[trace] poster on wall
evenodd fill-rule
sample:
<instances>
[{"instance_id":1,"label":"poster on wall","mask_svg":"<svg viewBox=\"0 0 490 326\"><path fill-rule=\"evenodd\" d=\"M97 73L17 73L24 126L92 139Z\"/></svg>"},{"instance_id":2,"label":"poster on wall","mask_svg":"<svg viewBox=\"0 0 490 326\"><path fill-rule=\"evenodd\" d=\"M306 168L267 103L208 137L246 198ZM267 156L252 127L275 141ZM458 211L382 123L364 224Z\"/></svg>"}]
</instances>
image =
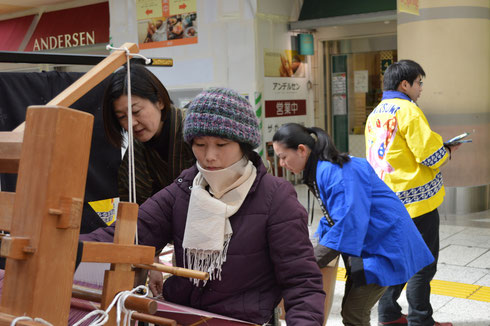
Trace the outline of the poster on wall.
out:
<instances>
[{"instance_id":1,"label":"poster on wall","mask_svg":"<svg viewBox=\"0 0 490 326\"><path fill-rule=\"evenodd\" d=\"M264 73L265 77L292 77L305 78L305 55L299 55L297 51L293 50L275 51L264 49Z\"/></svg>"},{"instance_id":2,"label":"poster on wall","mask_svg":"<svg viewBox=\"0 0 490 326\"><path fill-rule=\"evenodd\" d=\"M196 4L196 0L136 0L138 35L139 49L147 49L198 43L198 34Z\"/></svg>"},{"instance_id":3,"label":"poster on wall","mask_svg":"<svg viewBox=\"0 0 490 326\"><path fill-rule=\"evenodd\" d=\"M306 124L307 118L307 109L306 105L307 93L307 82L305 78L271 78L264 78L264 103L265 111L263 125L263 134L264 142L270 142L275 132L284 124L290 122L294 122L302 124Z\"/></svg>"},{"instance_id":4,"label":"poster on wall","mask_svg":"<svg viewBox=\"0 0 490 326\"><path fill-rule=\"evenodd\" d=\"M403 12L419 16L419 0L398 0L397 3L398 12Z\"/></svg>"}]
</instances>

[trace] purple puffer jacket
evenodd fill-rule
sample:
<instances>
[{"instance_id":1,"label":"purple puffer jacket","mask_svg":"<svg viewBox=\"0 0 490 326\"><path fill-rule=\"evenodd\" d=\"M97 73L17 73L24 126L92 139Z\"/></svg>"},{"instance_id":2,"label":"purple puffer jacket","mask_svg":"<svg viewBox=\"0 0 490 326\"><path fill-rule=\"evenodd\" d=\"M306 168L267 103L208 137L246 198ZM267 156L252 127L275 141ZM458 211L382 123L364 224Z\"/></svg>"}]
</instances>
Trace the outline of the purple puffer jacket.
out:
<instances>
[{"instance_id":1,"label":"purple puffer jacket","mask_svg":"<svg viewBox=\"0 0 490 326\"><path fill-rule=\"evenodd\" d=\"M325 295L322 288L322 276L314 257L307 226L307 214L303 206L298 202L296 192L289 182L268 174L259 156L254 154L252 161L257 168L257 177L247 197L238 211L230 218L233 234L229 245L226 262L222 266L221 280L208 281L204 287L196 287L186 278L173 276L165 281L163 295L166 300L199 309L261 324L268 322L272 316L274 308L283 297L285 301L286 319L288 325L322 325ZM183 250L182 245L192 182L198 169L194 166L184 171L176 181L147 200L139 209L138 230L140 244L154 246L159 250L173 240L177 266L183 267ZM114 228L108 227L80 237L82 241L111 241Z\"/></svg>"}]
</instances>

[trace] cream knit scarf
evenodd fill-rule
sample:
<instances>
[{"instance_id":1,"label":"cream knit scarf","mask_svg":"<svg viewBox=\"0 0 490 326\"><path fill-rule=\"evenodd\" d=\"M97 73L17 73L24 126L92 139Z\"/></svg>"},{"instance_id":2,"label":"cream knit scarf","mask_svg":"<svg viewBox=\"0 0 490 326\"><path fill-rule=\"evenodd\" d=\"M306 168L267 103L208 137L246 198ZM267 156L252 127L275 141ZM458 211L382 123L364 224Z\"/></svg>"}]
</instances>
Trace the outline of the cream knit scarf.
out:
<instances>
[{"instance_id":1,"label":"cream knit scarf","mask_svg":"<svg viewBox=\"0 0 490 326\"><path fill-rule=\"evenodd\" d=\"M205 170L197 162L198 173L193 181L183 242L185 267L190 269L208 272L210 276L210 280L221 279L222 264L226 261L228 245L233 232L228 218L238 211L246 197L256 177L256 167L244 157L229 167L221 170L213 171ZM196 286L200 283L198 279L192 280ZM205 189L209 185L209 192Z\"/></svg>"}]
</instances>

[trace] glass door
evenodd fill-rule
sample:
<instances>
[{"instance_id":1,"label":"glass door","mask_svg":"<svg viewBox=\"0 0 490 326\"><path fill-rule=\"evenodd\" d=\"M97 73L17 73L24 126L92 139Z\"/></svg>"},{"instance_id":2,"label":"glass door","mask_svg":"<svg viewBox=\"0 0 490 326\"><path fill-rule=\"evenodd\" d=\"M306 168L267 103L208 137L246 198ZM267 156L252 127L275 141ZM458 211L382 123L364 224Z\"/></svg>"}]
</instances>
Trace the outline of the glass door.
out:
<instances>
[{"instance_id":1,"label":"glass door","mask_svg":"<svg viewBox=\"0 0 490 326\"><path fill-rule=\"evenodd\" d=\"M358 157L365 157L364 128L367 117L381 99L382 94L383 72L393 62L397 60L396 41L396 35L388 36L373 37L354 39L327 41L328 53L325 64L330 68L326 86L330 91L325 93L330 95L330 110L332 125L331 133L337 147L342 151Z\"/></svg>"}]
</instances>

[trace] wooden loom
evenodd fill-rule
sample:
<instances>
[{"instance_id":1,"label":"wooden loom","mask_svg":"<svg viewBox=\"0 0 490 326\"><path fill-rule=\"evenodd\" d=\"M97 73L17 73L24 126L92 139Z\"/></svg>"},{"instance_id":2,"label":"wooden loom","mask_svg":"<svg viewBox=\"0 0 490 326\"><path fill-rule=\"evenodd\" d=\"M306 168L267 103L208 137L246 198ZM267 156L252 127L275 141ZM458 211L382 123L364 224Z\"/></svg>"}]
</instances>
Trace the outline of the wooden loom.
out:
<instances>
[{"instance_id":1,"label":"wooden loom","mask_svg":"<svg viewBox=\"0 0 490 326\"><path fill-rule=\"evenodd\" d=\"M0 307L0 326L9 325L14 318L25 315L32 318L41 318L54 325L67 325L70 305L86 177L87 173L93 122L93 115L67 108L126 61L126 52L115 51L56 97L45 106L29 106L26 115L26 122L11 132L0 132L0 173L18 173L16 193L0 192L0 229L10 232L10 236L3 236L0 254L6 258L5 276ZM153 264L155 247L134 245L138 205L133 203L120 203L118 211L118 221L113 243L84 242L82 262L102 262L111 263L111 269L105 272L100 308L106 309L117 292L133 289L134 281L133 264L150 269L159 268ZM168 271L177 275L207 279L207 274L176 268ZM138 53L137 45L127 42L124 46L132 53ZM116 325L114 308L106 325ZM18 321L16 325L43 325L33 321ZM166 322L162 317L162 325Z\"/></svg>"}]
</instances>

